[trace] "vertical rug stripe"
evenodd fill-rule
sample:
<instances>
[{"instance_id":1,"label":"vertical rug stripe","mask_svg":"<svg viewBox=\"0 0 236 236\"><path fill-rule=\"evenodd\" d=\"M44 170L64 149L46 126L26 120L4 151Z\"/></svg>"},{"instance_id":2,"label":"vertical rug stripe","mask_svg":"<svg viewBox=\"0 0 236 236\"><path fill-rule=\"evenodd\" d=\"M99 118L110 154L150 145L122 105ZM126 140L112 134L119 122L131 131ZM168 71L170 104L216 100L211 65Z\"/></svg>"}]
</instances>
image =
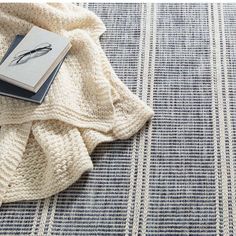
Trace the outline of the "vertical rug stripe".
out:
<instances>
[{"instance_id":1,"label":"vertical rug stripe","mask_svg":"<svg viewBox=\"0 0 236 236\"><path fill-rule=\"evenodd\" d=\"M55 214L56 210L58 195L57 193L53 198L53 201L51 213L49 223L47 235L51 235L52 233L52 229L54 221Z\"/></svg>"},{"instance_id":2,"label":"vertical rug stripe","mask_svg":"<svg viewBox=\"0 0 236 236\"><path fill-rule=\"evenodd\" d=\"M135 167L136 161L135 163L136 157L135 159L137 144L136 146L137 140L137 135L139 134L136 134L133 139L132 153L132 157L130 171L130 182L129 193L127 209L127 213L125 231L125 235L129 235L130 222L132 213L132 207L134 190L135 176ZM144 34L143 36L144 28L144 19L145 15L144 10L145 5L143 3L141 7L140 27L140 33L139 52L138 66L137 77L137 84L136 95L139 96L140 90L140 85L142 65L142 60L143 44L143 40Z\"/></svg>"},{"instance_id":3,"label":"vertical rug stripe","mask_svg":"<svg viewBox=\"0 0 236 236\"><path fill-rule=\"evenodd\" d=\"M219 148L219 153L220 168L218 171L218 158L216 158L216 179L216 202L217 206L216 213L216 228L217 234L221 233L221 225L219 221L222 211L222 231L223 235L230 235L230 219L229 212L230 200L229 196L231 190L232 202L232 215L235 215L235 190L232 182L229 190L228 182L229 183L228 175L231 179L234 178L234 174L232 170L233 166L232 132L230 111L229 104L229 96L228 81L226 57L226 46L224 33L224 20L222 4L218 9L218 3L213 3L213 26L212 28L211 15L211 6L209 3L209 21L211 52L213 55L211 58L211 63L216 63L212 65L213 82L212 90L213 96L212 102L213 104L213 117L214 133L215 155L217 148ZM219 111L219 124L217 124L216 119L217 114L215 113L216 106ZM222 208L221 210L219 198L220 192L222 195ZM228 139L229 153L229 157L227 160L227 141ZM218 188L219 184L219 175L221 178L221 189ZM227 161L229 158L229 168L227 168ZM217 136L219 139L219 147L217 144ZM222 36L222 52L221 49L221 34ZM219 134L217 135L217 127L219 127ZM214 97L218 98L217 105ZM214 87L214 80L216 80L216 87ZM233 232L235 223L233 218ZM215 42L215 46L213 47L213 42ZM214 27L214 35L212 29ZM222 58L223 60L223 68L222 65ZM221 27L219 26L221 21ZM225 93L225 99L223 98Z\"/></svg>"},{"instance_id":4,"label":"vertical rug stripe","mask_svg":"<svg viewBox=\"0 0 236 236\"><path fill-rule=\"evenodd\" d=\"M214 27L215 33L215 51L216 65L215 70L216 68L217 89L219 114L219 120L220 142L220 146L221 164L222 186L222 192L223 214L223 235L229 235L229 222L228 201L228 185L227 172L226 153L225 138L226 140L225 133L225 128L224 109L223 104L222 83L222 77L221 62L220 41L220 36L219 19L217 3L213 4L214 23L215 29Z\"/></svg>"},{"instance_id":5,"label":"vertical rug stripe","mask_svg":"<svg viewBox=\"0 0 236 236\"><path fill-rule=\"evenodd\" d=\"M147 154L146 169L144 179L144 201L143 214L142 235L146 235L146 229L148 212L149 206L149 187L150 169L151 149L152 143L152 139L153 123L151 120L148 129L148 135L147 150ZM156 17L157 19L156 12L156 8L157 4L153 4L153 13L152 17L153 27L153 31L152 36L153 34L152 43L152 50L151 48L152 55L151 60L150 81L150 100L148 105L153 108L153 95L155 74L154 72L155 68L156 42Z\"/></svg>"},{"instance_id":6,"label":"vertical rug stripe","mask_svg":"<svg viewBox=\"0 0 236 236\"><path fill-rule=\"evenodd\" d=\"M213 54L213 36L211 11L211 5L209 2L208 7L209 32L210 44L210 56L211 72L211 76L212 84L211 82L212 94L212 108L213 128L213 132L214 146L215 166L215 187L216 211L216 235L219 235L220 220L219 207L219 182L218 163L218 158L217 149L218 151L217 142L217 126L216 115L216 111L215 106L216 108L215 93L215 88L214 73Z\"/></svg>"},{"instance_id":7,"label":"vertical rug stripe","mask_svg":"<svg viewBox=\"0 0 236 236\"><path fill-rule=\"evenodd\" d=\"M46 198L44 201L43 207L42 211L41 218L39 226L38 234L39 236L44 235L44 231L46 224L47 217L50 203L50 199L52 198Z\"/></svg>"},{"instance_id":8,"label":"vertical rug stripe","mask_svg":"<svg viewBox=\"0 0 236 236\"><path fill-rule=\"evenodd\" d=\"M222 52L223 58L224 77L225 85L225 91L226 109L227 129L228 130L229 150L229 160L230 174L229 176L231 181L231 185L232 205L232 216L233 232L232 232L235 236L236 230L236 206L235 191L234 178L235 180L234 170L233 157L234 155L232 142L232 130L231 113L229 99L229 95L228 74L227 66L226 51L226 44L225 33L224 20L223 9L223 5L221 2L220 6L221 16L221 26L222 38L223 54Z\"/></svg>"},{"instance_id":9,"label":"vertical rug stripe","mask_svg":"<svg viewBox=\"0 0 236 236\"><path fill-rule=\"evenodd\" d=\"M146 131L146 127L144 127L141 131L140 136L139 149L139 153L137 171L137 182L135 195L134 216L133 227L132 231L133 235L138 235L139 231L140 220L141 204L141 199L143 184L143 170L145 154L144 146L145 146ZM149 71L149 65L150 43L151 33L150 35L151 27L150 29L151 24L151 20L152 10L151 12L152 5L147 3L146 24L145 40L144 63L143 73L142 94L142 101L147 102L148 87Z\"/></svg>"},{"instance_id":10,"label":"vertical rug stripe","mask_svg":"<svg viewBox=\"0 0 236 236\"><path fill-rule=\"evenodd\" d=\"M33 223L31 231L31 235L30 233L31 236L35 235L35 234L37 223L39 216L39 211L41 203L41 200L38 200L37 203L36 207L35 212Z\"/></svg>"}]
</instances>

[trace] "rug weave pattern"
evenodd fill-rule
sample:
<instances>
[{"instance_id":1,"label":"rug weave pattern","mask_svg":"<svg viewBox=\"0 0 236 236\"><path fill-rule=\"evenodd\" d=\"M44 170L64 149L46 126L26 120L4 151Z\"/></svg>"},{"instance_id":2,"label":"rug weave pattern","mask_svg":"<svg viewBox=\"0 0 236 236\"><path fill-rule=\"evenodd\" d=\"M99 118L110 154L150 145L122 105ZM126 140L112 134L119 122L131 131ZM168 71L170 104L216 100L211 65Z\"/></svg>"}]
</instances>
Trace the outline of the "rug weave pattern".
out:
<instances>
[{"instance_id":1,"label":"rug weave pattern","mask_svg":"<svg viewBox=\"0 0 236 236\"><path fill-rule=\"evenodd\" d=\"M116 73L125 84L144 101L154 109L155 115L152 121L130 140L116 142L98 147L92 156L94 170L86 174L72 186L59 194L44 200L5 204L0 209L0 235L184 235L236 235L236 182L235 163L236 127L236 44L235 40L236 30L236 4L100 4L85 3L79 4L95 12L105 23L107 30L101 39L101 43Z\"/></svg>"}]
</instances>

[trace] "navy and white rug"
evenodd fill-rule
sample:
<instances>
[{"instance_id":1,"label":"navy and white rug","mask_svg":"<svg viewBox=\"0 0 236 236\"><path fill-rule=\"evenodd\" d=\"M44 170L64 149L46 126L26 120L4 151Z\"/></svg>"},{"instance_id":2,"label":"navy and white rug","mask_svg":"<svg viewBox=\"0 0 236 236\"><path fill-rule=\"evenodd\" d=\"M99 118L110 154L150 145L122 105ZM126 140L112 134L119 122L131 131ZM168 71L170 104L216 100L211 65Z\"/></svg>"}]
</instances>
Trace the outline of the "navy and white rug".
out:
<instances>
[{"instance_id":1,"label":"navy and white rug","mask_svg":"<svg viewBox=\"0 0 236 236\"><path fill-rule=\"evenodd\" d=\"M48 199L36 201L5 204L0 208L0 235L175 235L236 235L236 82L236 4L137 4L133 3L101 4L84 3L79 4L95 12L105 23L107 30L101 39L102 45L120 79L145 102L154 108L155 114L153 121L131 139L103 145L97 148L92 157L95 168L67 190Z\"/></svg>"}]
</instances>

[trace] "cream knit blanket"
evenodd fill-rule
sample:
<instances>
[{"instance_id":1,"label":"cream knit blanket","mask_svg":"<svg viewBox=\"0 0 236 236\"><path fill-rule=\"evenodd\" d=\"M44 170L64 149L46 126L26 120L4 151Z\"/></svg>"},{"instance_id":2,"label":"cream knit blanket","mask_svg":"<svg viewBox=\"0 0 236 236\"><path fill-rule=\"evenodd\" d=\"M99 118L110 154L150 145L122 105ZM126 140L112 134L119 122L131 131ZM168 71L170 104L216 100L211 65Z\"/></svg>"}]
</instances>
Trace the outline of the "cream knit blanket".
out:
<instances>
[{"instance_id":1,"label":"cream knit blanket","mask_svg":"<svg viewBox=\"0 0 236 236\"><path fill-rule=\"evenodd\" d=\"M126 86L117 78L99 43L99 36L106 30L103 22L93 13L87 10L71 4L39 4L5 3L0 5L0 57L3 56L16 34L25 34L35 25L68 37L71 41L72 47L43 104L38 105L6 97L0 96L0 203L24 200L46 198L66 188L74 182L85 172L93 168L90 155L98 143L112 141L118 139L127 139L137 132L153 115L153 111L136 96L130 92Z\"/></svg>"}]
</instances>

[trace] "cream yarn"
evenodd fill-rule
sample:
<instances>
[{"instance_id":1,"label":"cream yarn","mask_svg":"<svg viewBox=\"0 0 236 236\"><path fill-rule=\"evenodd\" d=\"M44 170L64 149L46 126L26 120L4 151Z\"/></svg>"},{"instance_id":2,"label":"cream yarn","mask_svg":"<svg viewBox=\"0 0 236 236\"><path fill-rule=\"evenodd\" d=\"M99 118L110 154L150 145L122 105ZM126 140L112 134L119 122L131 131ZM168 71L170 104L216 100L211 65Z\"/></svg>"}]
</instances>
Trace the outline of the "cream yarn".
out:
<instances>
[{"instance_id":1,"label":"cream yarn","mask_svg":"<svg viewBox=\"0 0 236 236\"><path fill-rule=\"evenodd\" d=\"M118 79L99 44L99 36L105 31L105 27L101 20L92 12L72 4L61 4L1 3L0 8L0 56L2 57L16 34L25 34L35 25L68 37L71 41L72 47L43 104L38 105L6 97L0 96L0 203L24 200L45 198L65 189L79 178L84 172L92 169L93 165L89 156L97 145L102 142L112 141L118 139L127 139L137 132L153 115L153 111L136 96L130 92L126 86Z\"/></svg>"}]
</instances>

